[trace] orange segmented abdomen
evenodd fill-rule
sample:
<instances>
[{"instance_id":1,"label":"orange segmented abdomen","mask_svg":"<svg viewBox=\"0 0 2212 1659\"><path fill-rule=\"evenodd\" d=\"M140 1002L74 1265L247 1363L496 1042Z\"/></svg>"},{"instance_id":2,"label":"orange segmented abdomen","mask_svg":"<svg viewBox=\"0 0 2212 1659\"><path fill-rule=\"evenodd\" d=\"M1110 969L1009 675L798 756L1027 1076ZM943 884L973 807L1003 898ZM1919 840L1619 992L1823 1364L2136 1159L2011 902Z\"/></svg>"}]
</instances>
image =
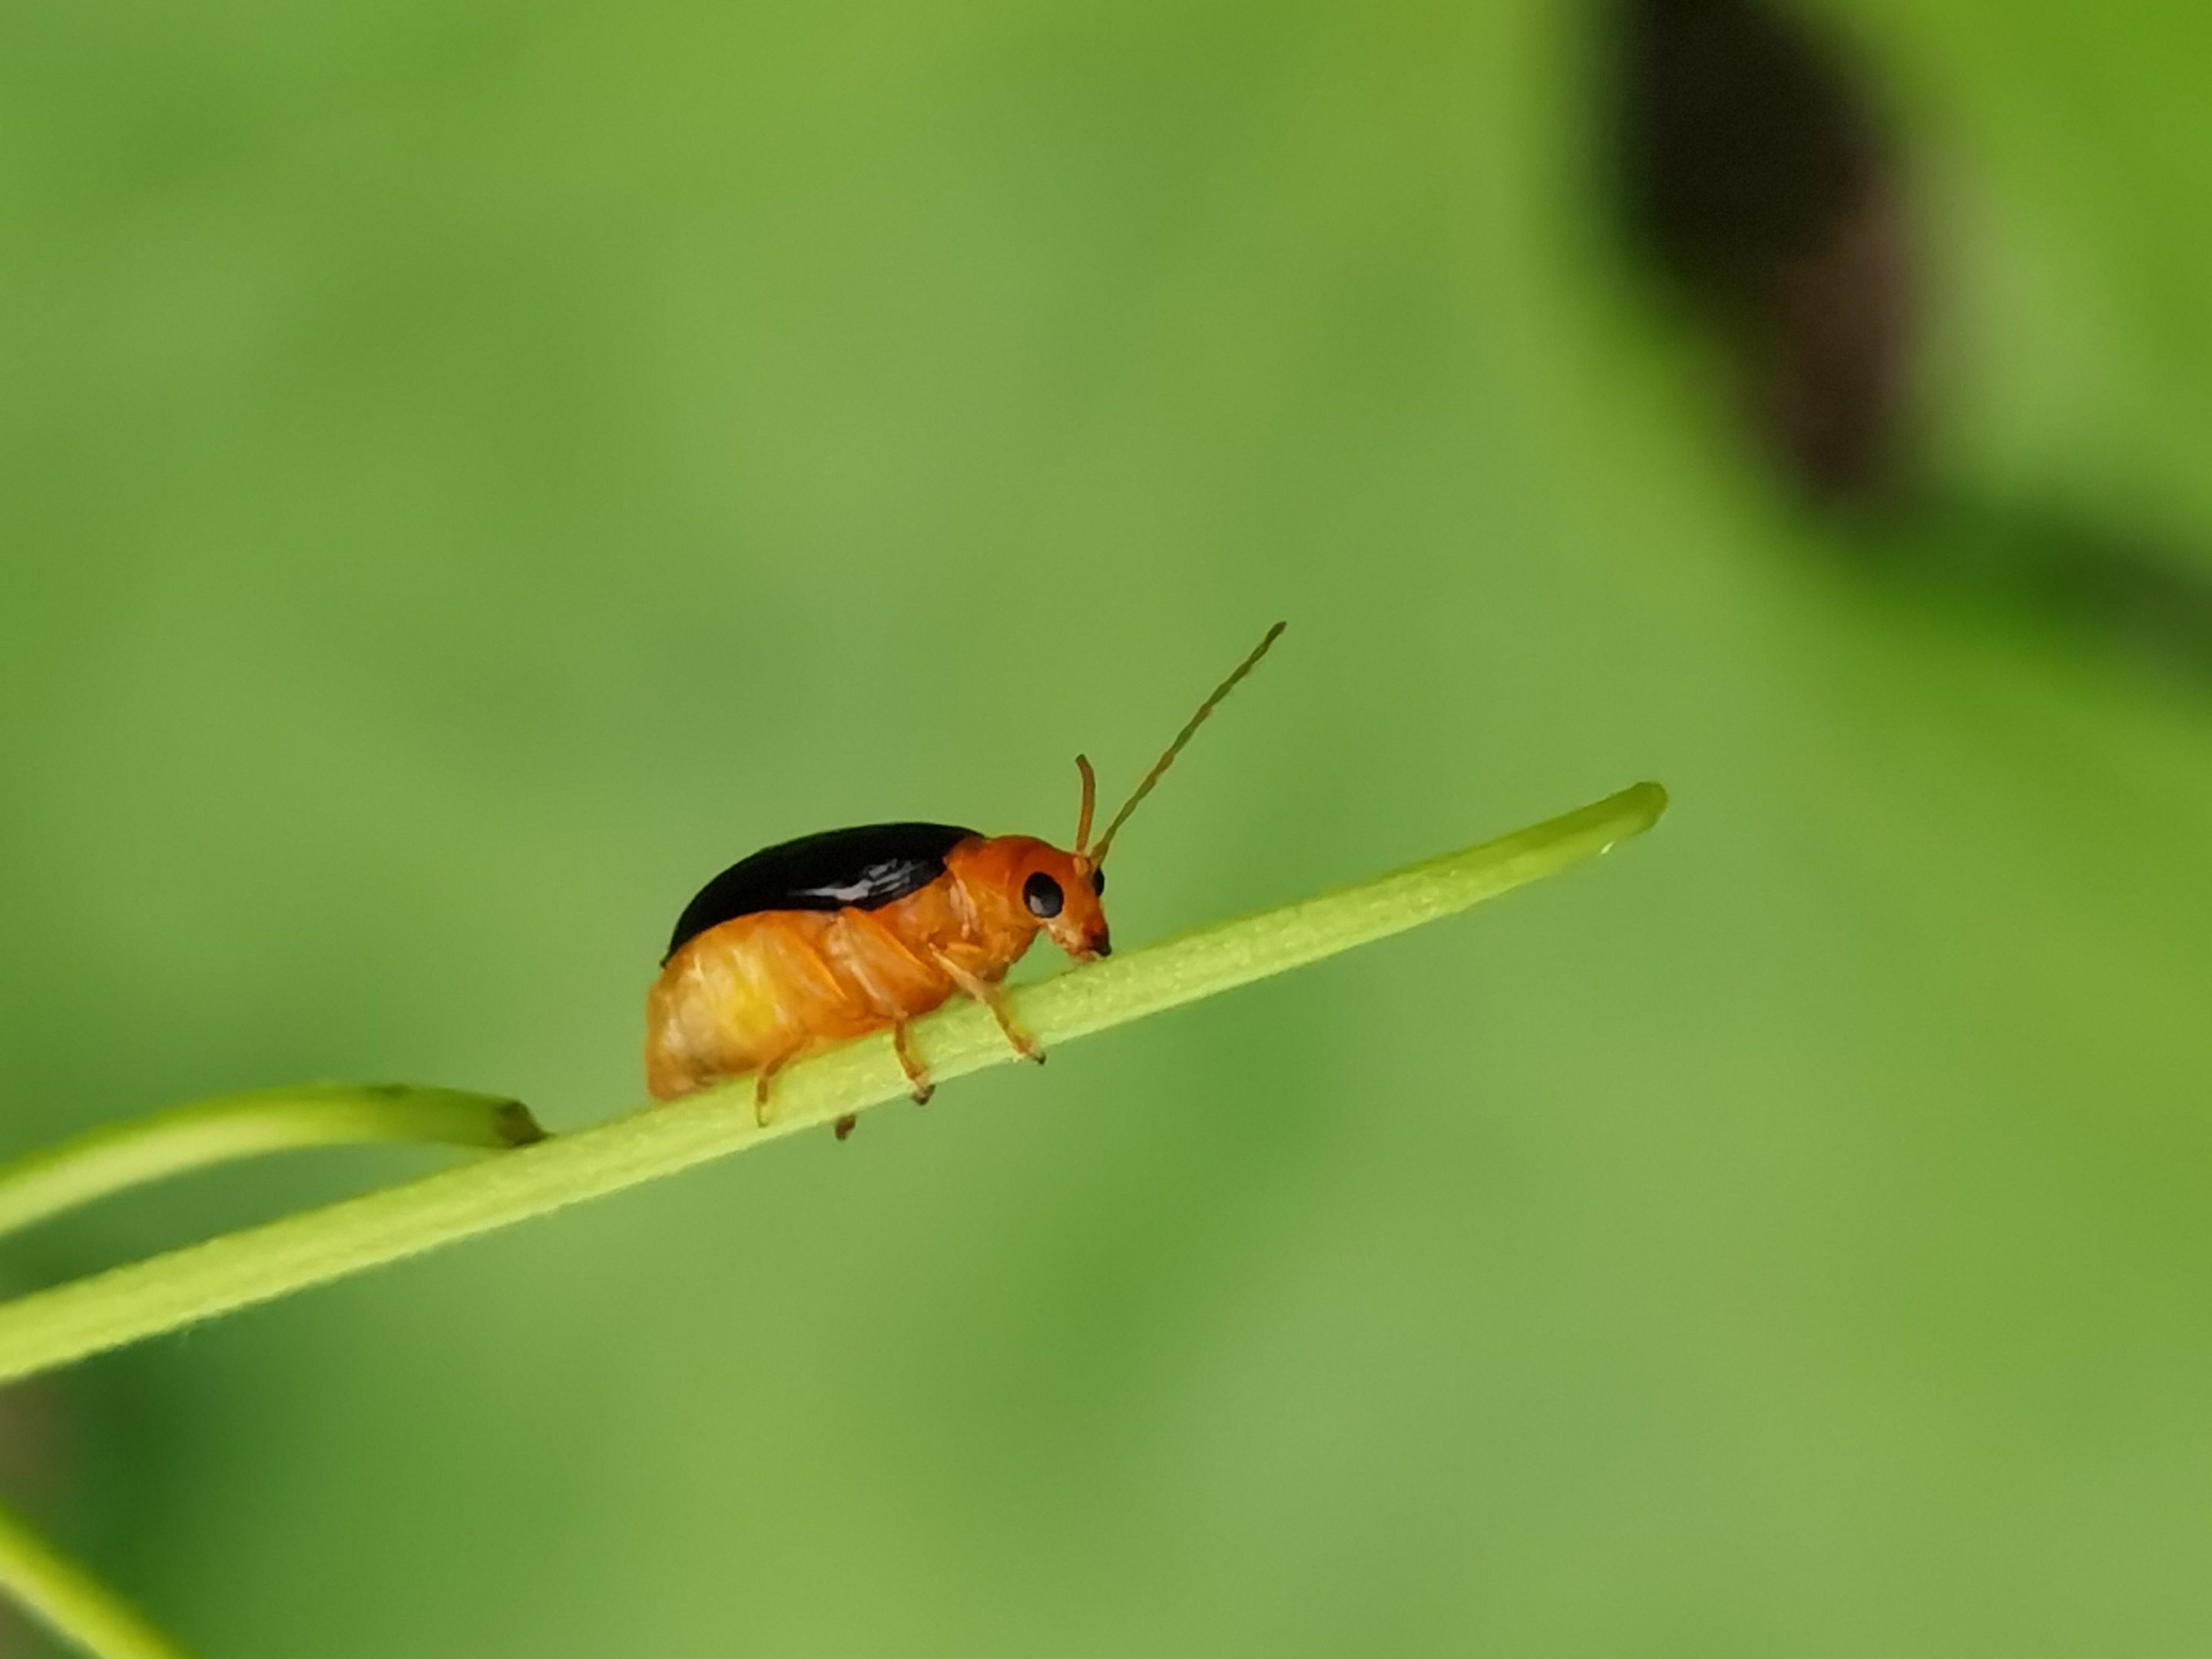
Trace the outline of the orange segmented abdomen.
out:
<instances>
[{"instance_id":1,"label":"orange segmented abdomen","mask_svg":"<svg viewBox=\"0 0 2212 1659\"><path fill-rule=\"evenodd\" d=\"M694 937L669 958L648 998L646 1058L648 1088L656 1099L672 1099L715 1082L891 1025L937 1007L951 994L952 981L931 960L927 937L909 944L898 923L926 920L894 915L921 895L874 911L764 911L730 920Z\"/></svg>"}]
</instances>

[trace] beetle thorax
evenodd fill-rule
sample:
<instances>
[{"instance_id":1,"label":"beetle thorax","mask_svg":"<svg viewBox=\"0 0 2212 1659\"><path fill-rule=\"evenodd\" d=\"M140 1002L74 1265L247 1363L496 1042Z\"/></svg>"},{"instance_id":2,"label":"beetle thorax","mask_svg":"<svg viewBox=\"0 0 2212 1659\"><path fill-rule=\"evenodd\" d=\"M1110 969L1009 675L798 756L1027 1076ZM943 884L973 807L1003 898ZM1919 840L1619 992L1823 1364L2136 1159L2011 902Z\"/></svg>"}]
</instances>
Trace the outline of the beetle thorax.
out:
<instances>
[{"instance_id":1,"label":"beetle thorax","mask_svg":"<svg viewBox=\"0 0 2212 1659\"><path fill-rule=\"evenodd\" d=\"M1025 951L1042 924L1024 908L1020 895L1021 871L1043 843L1025 836L994 836L962 843L948 855L947 866L972 944L1000 963L1009 966Z\"/></svg>"}]
</instances>

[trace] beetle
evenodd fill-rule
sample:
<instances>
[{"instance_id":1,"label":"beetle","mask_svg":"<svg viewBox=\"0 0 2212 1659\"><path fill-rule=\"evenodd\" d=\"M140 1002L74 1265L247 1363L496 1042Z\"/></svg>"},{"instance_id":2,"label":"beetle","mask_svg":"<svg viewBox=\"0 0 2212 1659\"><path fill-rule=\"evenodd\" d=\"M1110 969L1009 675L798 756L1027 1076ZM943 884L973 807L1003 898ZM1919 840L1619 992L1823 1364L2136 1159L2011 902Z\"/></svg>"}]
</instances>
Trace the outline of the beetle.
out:
<instances>
[{"instance_id":1,"label":"beetle","mask_svg":"<svg viewBox=\"0 0 2212 1659\"><path fill-rule=\"evenodd\" d=\"M1022 1056L1042 1063L1044 1051L1010 1012L1000 981L1042 932L1079 964L1111 954L1110 933L1102 905L1107 854L1115 836L1206 718L1269 650L1285 626L1279 622L1196 711L1096 841L1090 841L1097 783L1089 760L1078 756L1081 803L1073 851L1025 836L987 836L963 827L917 822L875 824L812 835L759 851L718 874L685 906L647 1001L647 1084L655 1100L672 1101L722 1079L753 1073L757 1121L772 1121L771 1086L777 1072L795 1060L844 1040L888 1028L915 1100L926 1103L934 1087L912 1043L909 1023L959 993L989 1007L1010 1045ZM848 1116L836 1124L841 1140L853 1125Z\"/></svg>"}]
</instances>

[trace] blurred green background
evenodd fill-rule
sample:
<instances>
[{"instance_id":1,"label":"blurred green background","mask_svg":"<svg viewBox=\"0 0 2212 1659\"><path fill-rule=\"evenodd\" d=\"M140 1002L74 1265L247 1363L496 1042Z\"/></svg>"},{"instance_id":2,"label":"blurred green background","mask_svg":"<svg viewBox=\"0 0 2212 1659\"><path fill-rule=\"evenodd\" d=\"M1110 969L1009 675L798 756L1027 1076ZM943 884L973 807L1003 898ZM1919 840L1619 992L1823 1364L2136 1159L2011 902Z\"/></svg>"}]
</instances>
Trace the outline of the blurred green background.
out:
<instances>
[{"instance_id":1,"label":"blurred green background","mask_svg":"<svg viewBox=\"0 0 2212 1659\"><path fill-rule=\"evenodd\" d=\"M1624 264L1595 183L1591 17L1540 3L1314 5L827 3L641 8L392 3L9 8L0 36L0 1152L198 1094L312 1077L404 1078L514 1092L565 1128L636 1101L641 998L675 911L714 870L770 840L850 822L918 816L1065 837L1082 746L1116 795L1269 619L1293 629L1120 843L1112 915L1131 945L1445 849L1656 776L1677 804L1650 839L1475 915L873 1115L845 1147L820 1134L106 1358L0 1398L9 1492L207 1655L2176 1654L2212 1621L2212 694L2112 647L1857 574L1841 532L1762 474L1707 348ZM2181 0L1863 0L1827 13L1889 89L1929 258L1929 452L1956 487L2212 546L2212 126L2202 90L2212 21ZM0 1277L25 1288L440 1162L389 1152L283 1159L121 1200L8 1244Z\"/></svg>"}]
</instances>

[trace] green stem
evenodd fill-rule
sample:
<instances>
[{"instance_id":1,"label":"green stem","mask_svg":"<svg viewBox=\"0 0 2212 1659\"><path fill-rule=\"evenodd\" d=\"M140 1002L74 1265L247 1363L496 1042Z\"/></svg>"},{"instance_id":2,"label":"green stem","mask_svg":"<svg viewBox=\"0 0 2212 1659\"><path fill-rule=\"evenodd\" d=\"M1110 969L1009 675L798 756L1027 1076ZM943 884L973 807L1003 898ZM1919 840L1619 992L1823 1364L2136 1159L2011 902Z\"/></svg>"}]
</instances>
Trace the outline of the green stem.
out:
<instances>
[{"instance_id":1,"label":"green stem","mask_svg":"<svg viewBox=\"0 0 2212 1659\"><path fill-rule=\"evenodd\" d=\"M749 1079L716 1086L669 1109L641 1109L583 1132L225 1236L0 1305L0 1382L5 1382L644 1182L903 1097L907 1086L886 1035L854 1041L784 1073L776 1083L775 1121L757 1126ZM1646 783L1547 823L1354 886L1113 957L1013 994L1019 1016L1048 1046L1229 989L1462 909L1595 855L1655 823L1667 803L1660 786ZM917 1049L940 1081L1012 1058L987 1010L961 1003L916 1024Z\"/></svg>"},{"instance_id":2,"label":"green stem","mask_svg":"<svg viewBox=\"0 0 2212 1659\"><path fill-rule=\"evenodd\" d=\"M0 1589L64 1640L101 1659L185 1659L185 1651L152 1626L137 1612L77 1564L58 1553L10 1510L0 1505Z\"/></svg>"},{"instance_id":3,"label":"green stem","mask_svg":"<svg viewBox=\"0 0 2212 1659\"><path fill-rule=\"evenodd\" d=\"M216 1097L101 1127L0 1166L0 1236L125 1188L233 1159L299 1147L380 1142L432 1142L500 1149L531 1144L545 1137L526 1108L511 1100L447 1089L392 1085L317 1084L257 1091Z\"/></svg>"}]
</instances>

